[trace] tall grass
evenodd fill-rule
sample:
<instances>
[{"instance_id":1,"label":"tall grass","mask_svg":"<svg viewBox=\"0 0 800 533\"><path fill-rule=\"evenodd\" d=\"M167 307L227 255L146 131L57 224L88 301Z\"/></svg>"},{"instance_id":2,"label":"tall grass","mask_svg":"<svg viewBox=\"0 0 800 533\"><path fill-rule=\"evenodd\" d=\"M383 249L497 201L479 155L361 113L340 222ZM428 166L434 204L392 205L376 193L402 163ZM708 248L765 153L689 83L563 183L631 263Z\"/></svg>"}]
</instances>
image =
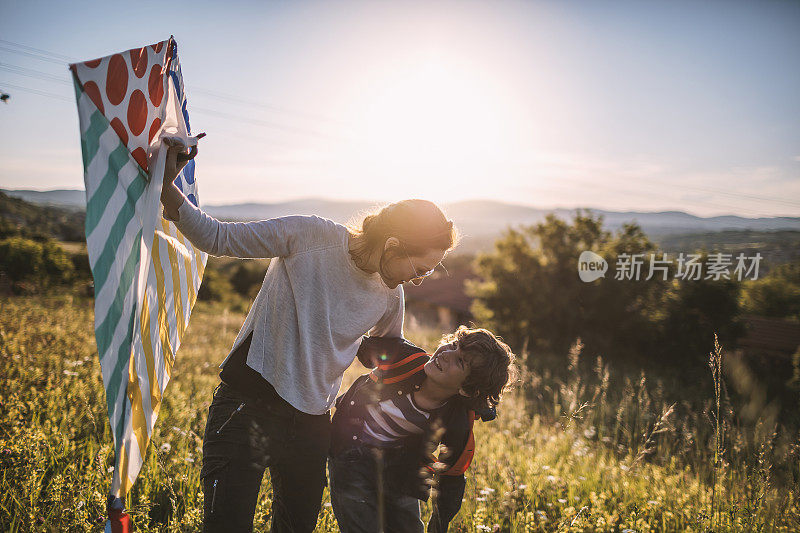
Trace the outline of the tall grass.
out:
<instances>
[{"instance_id":1,"label":"tall grass","mask_svg":"<svg viewBox=\"0 0 800 533\"><path fill-rule=\"evenodd\" d=\"M598 357L592 361L593 372L582 371L582 347L577 343L563 361L565 378L546 372L525 372L516 391L502 401L498 421L476 424L476 456L468 473L467 490L461 511L450 528L454 531L708 531L794 531L800 529L798 490L800 441L797 432L778 425L776 406L770 405L740 358L719 351L719 369L708 376L708 400L697 405L656 383L645 377L617 379L612 368ZM5 299L0 316L0 531L92 531L100 528L114 455L93 334L90 300L61 296ZM144 467L127 502L139 531L197 531L201 525L202 494L199 481L202 435L218 368L243 319L241 313L202 303L195 310L169 386ZM255 519L256 531L267 531L271 509L271 486L266 475ZM326 494L317 531L338 531ZM408 335L431 349L441 332L418 329ZM745 403L734 405L727 388L739 390ZM345 386L361 371L355 365L346 375ZM521 360L538 356L521 352Z\"/></svg>"}]
</instances>

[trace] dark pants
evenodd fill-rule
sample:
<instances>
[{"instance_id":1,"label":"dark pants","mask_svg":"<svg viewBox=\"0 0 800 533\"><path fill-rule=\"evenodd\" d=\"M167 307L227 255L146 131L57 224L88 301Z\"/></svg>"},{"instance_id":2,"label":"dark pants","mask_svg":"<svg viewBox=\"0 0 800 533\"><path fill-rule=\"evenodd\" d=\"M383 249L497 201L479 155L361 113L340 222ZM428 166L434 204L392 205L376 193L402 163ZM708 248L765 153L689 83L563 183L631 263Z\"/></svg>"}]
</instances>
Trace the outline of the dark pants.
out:
<instances>
[{"instance_id":1,"label":"dark pants","mask_svg":"<svg viewBox=\"0 0 800 533\"><path fill-rule=\"evenodd\" d=\"M203 444L203 464L201 473L204 495L204 532L248 532L253 530L253 521L259 490L265 469L269 468L273 490L271 532L312 532L316 524L326 479L325 466L330 439L330 415L311 415L298 411L275 393L267 398L249 399L223 383L216 389L209 413Z\"/></svg>"},{"instance_id":2,"label":"dark pants","mask_svg":"<svg viewBox=\"0 0 800 533\"><path fill-rule=\"evenodd\" d=\"M424 528L420 516L420 501L414 497L401 493L386 478L387 472L391 472L392 455L366 446L351 449L329 458L329 475L332 505L337 522L342 533L409 533L422 532Z\"/></svg>"}]
</instances>

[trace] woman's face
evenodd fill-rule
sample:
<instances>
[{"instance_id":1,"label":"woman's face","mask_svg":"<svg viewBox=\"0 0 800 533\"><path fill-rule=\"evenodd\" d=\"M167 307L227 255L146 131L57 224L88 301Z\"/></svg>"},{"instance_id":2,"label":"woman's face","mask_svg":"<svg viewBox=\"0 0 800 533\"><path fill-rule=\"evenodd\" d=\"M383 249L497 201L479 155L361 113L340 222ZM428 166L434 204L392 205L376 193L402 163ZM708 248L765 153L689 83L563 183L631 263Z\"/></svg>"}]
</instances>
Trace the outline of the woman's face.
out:
<instances>
[{"instance_id":1,"label":"woman's face","mask_svg":"<svg viewBox=\"0 0 800 533\"><path fill-rule=\"evenodd\" d=\"M423 277L434 269L444 258L446 251L442 250L433 249L426 252L421 255L411 255L406 253L400 244L391 249L391 258L385 261L382 268L381 275L384 281L388 287L393 288L400 284L411 281L417 285L421 282ZM385 248L384 253L390 253Z\"/></svg>"}]
</instances>

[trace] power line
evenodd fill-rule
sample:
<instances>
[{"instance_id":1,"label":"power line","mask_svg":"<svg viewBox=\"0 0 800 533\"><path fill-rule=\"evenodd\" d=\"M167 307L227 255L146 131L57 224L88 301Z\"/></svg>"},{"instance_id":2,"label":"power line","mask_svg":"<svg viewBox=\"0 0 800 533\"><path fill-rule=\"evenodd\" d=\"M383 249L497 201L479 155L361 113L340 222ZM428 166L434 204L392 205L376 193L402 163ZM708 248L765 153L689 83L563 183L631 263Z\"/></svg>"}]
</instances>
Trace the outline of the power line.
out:
<instances>
[{"instance_id":1,"label":"power line","mask_svg":"<svg viewBox=\"0 0 800 533\"><path fill-rule=\"evenodd\" d=\"M74 99L66 97L65 96L47 92L23 86L21 86L4 82L0 82L0 86L13 88L30 92L38 95L56 99L72 103L74 102Z\"/></svg>"},{"instance_id":2,"label":"power line","mask_svg":"<svg viewBox=\"0 0 800 533\"><path fill-rule=\"evenodd\" d=\"M340 141L347 140L340 137L332 136L320 131L293 127L272 122L249 117L238 116L201 107L191 106L191 111L203 114L224 118L238 122L244 122L256 125L277 129L295 134L309 135L329 140Z\"/></svg>"},{"instance_id":3,"label":"power line","mask_svg":"<svg viewBox=\"0 0 800 533\"><path fill-rule=\"evenodd\" d=\"M2 43L20 48L32 52L48 55L66 61L74 62L77 60L75 58L68 56L45 50L17 43L3 39L0 39L0 43Z\"/></svg>"},{"instance_id":4,"label":"power line","mask_svg":"<svg viewBox=\"0 0 800 533\"><path fill-rule=\"evenodd\" d=\"M249 117L239 116L201 107L191 106L192 112L214 116L238 122L244 122L265 127L276 129L294 134L309 135L332 140L341 141L345 139L327 134L319 131L305 128L299 128ZM11 65L4 63L0 63L0 70L4 70L15 74L37 79L71 85L69 81L54 75L32 69Z\"/></svg>"},{"instance_id":5,"label":"power line","mask_svg":"<svg viewBox=\"0 0 800 533\"><path fill-rule=\"evenodd\" d=\"M189 85L188 87L193 93L205 95L214 98L243 105L253 106L278 112L297 115L312 120L320 120L340 126L349 126L347 123L334 118L314 113L310 113L288 109L275 105L244 99L228 94L216 91L212 91Z\"/></svg>"},{"instance_id":6,"label":"power line","mask_svg":"<svg viewBox=\"0 0 800 533\"><path fill-rule=\"evenodd\" d=\"M69 81L63 77L53 75L39 71L5 63L0 63L0 69L16 74L48 81L52 81L61 83L71 85Z\"/></svg>"},{"instance_id":7,"label":"power line","mask_svg":"<svg viewBox=\"0 0 800 533\"><path fill-rule=\"evenodd\" d=\"M229 120L238 123L248 123L259 126L275 129L294 134L306 135L335 141L360 142L356 139L348 139L316 130L297 127L251 117L239 116L217 110L192 106L192 111ZM347 126L343 122L322 115L290 110L270 104L241 98L225 93L189 86L194 93L203 94L227 102L256 107L278 112L296 115L307 119L327 122ZM69 56L3 39L0 39L0 43L18 48L17 50L0 45L0 50L18 54L61 65L66 61L74 62L79 60ZM800 208L800 202L773 198L744 193L736 193L721 189L684 185L680 185L681 189L720 195L735 199L746 199ZM14 65L0 63L0 69L28 77L67 84L71 82L52 74ZM7 84L5 85L43 96L71 102L69 98L34 89ZM641 197L649 197L649 193L615 187L620 192ZM658 190L641 182L639 185L655 193L663 194L663 190ZM559 178L563 181L571 181L579 185L587 185L581 181ZM664 186L673 185L668 183L650 180L650 183L657 183ZM708 202L700 202L706 205L714 205ZM720 203L715 205L723 207Z\"/></svg>"},{"instance_id":8,"label":"power line","mask_svg":"<svg viewBox=\"0 0 800 533\"><path fill-rule=\"evenodd\" d=\"M762 212L757 210L713 202L701 201L693 201L681 200L684 202L697 205L708 206L737 211L745 211L761 217L771 215L766 215ZM27 91L41 96L72 103L73 99L59 95L22 86L0 82L0 86L9 87ZM619 193L641 198L650 198L652 194L622 188L614 185L606 185L605 187ZM228 118L240 121L254 122L246 117L236 117L215 112L212 110L200 110L199 112L219 115L223 118ZM558 177L556 181L565 182L571 182L576 185L581 186L591 185L596 187L596 184L584 182L570 178ZM552 189L552 185L540 187L545 190ZM193 111L199 111L194 108ZM262 121L254 121L258 123Z\"/></svg>"},{"instance_id":9,"label":"power line","mask_svg":"<svg viewBox=\"0 0 800 533\"><path fill-rule=\"evenodd\" d=\"M65 64L62 59L58 59L40 54L21 50L17 50L3 46L0 46L0 50L27 56L44 61L61 65Z\"/></svg>"},{"instance_id":10,"label":"power line","mask_svg":"<svg viewBox=\"0 0 800 533\"><path fill-rule=\"evenodd\" d=\"M194 92L224 101L233 102L243 105L255 106L274 111L302 117L311 120L325 121L340 126L349 126L345 122L325 115L289 109L272 104L244 99L218 91L213 91L192 86L188 87ZM79 62L76 58L6 40L0 38L0 42L21 49L17 50L0 45L0 50L15 53L61 65L65 62Z\"/></svg>"}]
</instances>

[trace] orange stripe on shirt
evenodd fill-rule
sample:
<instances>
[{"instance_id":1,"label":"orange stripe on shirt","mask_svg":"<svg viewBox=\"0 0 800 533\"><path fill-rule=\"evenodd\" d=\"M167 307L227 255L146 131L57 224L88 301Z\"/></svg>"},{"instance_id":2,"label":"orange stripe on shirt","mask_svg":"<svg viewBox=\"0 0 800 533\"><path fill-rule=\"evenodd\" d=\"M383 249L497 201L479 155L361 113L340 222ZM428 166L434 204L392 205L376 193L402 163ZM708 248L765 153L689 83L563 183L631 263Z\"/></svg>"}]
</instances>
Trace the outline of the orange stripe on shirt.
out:
<instances>
[{"instance_id":1,"label":"orange stripe on shirt","mask_svg":"<svg viewBox=\"0 0 800 533\"><path fill-rule=\"evenodd\" d=\"M474 456L475 445L473 429L475 412L471 411L471 419L468 440L464 449L455 463L446 471L441 474L444 475L449 475L451 476L463 474L469 467Z\"/></svg>"},{"instance_id":2,"label":"orange stripe on shirt","mask_svg":"<svg viewBox=\"0 0 800 533\"><path fill-rule=\"evenodd\" d=\"M382 370L387 370L399 367L415 359L424 356L428 355L424 352L418 352L407 357L401 360L394 363L382 365L383 364L378 364L378 368Z\"/></svg>"},{"instance_id":3,"label":"orange stripe on shirt","mask_svg":"<svg viewBox=\"0 0 800 533\"><path fill-rule=\"evenodd\" d=\"M388 384L393 383L401 381L414 374L418 372L423 370L424 365L420 365L410 371L395 377L384 379L381 383Z\"/></svg>"}]
</instances>

